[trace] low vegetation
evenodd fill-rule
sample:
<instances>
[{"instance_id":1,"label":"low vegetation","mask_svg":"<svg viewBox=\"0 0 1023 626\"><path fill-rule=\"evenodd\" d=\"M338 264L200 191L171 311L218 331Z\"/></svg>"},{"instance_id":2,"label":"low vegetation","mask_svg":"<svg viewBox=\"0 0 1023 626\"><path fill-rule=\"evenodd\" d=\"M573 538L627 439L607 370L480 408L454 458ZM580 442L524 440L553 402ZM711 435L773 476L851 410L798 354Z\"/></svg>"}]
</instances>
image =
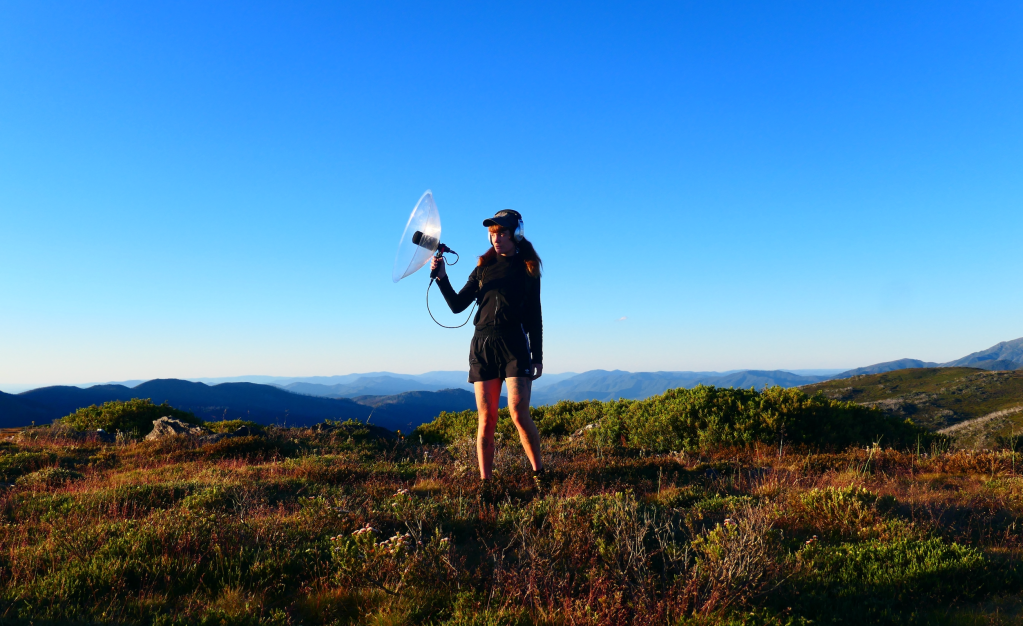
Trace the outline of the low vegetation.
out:
<instances>
[{"instance_id":1,"label":"low vegetation","mask_svg":"<svg viewBox=\"0 0 1023 626\"><path fill-rule=\"evenodd\" d=\"M687 451L705 449L710 446L743 446L759 443L783 446L787 443L842 449L848 446L882 441L889 446L930 445L941 438L903 418L893 418L879 409L828 398L822 394L810 396L798 389L768 388L761 391L701 386L692 389L678 388L645 400L563 402L533 409L533 417L542 435L553 436L569 434L590 424L600 425L587 434L596 445L606 448L622 447L653 452ZM436 420L417 429L425 442L448 442L476 433L476 411L464 411L457 413L442 413ZM514 427L507 418L503 423L505 436L514 435ZM508 409L501 409L501 416L508 418Z\"/></svg>"},{"instance_id":2,"label":"low vegetation","mask_svg":"<svg viewBox=\"0 0 1023 626\"><path fill-rule=\"evenodd\" d=\"M536 484L507 416L499 424L494 489L480 490L476 471L473 414L446 414L402 440L357 423L327 423L311 429L275 428L205 444L182 436L150 441L125 436L112 443L63 428L29 428L0 443L0 619L10 623L227 624L1010 624L1023 618L1023 460L1014 450L966 451L947 448L948 441L872 409L791 391L748 392L703 388L638 402L566 403L536 408L549 473ZM210 430L233 433L240 425L209 423Z\"/></svg>"},{"instance_id":3,"label":"low vegetation","mask_svg":"<svg viewBox=\"0 0 1023 626\"><path fill-rule=\"evenodd\" d=\"M63 426L82 431L101 429L112 434L120 432L136 437L144 436L152 430L153 421L161 417L168 416L193 424L202 424L202 421L189 412L179 410L164 403L156 406L150 399L132 399L128 401L110 401L98 406L94 405L82 408L54 423L58 426Z\"/></svg>"},{"instance_id":4,"label":"low vegetation","mask_svg":"<svg viewBox=\"0 0 1023 626\"><path fill-rule=\"evenodd\" d=\"M936 430L990 414L1023 405L1023 370L1007 371L989 371L963 367L947 368L915 368L829 381L807 386L801 389L807 393L821 393L832 399L855 402L884 409L890 414L908 417L921 426Z\"/></svg>"}]
</instances>

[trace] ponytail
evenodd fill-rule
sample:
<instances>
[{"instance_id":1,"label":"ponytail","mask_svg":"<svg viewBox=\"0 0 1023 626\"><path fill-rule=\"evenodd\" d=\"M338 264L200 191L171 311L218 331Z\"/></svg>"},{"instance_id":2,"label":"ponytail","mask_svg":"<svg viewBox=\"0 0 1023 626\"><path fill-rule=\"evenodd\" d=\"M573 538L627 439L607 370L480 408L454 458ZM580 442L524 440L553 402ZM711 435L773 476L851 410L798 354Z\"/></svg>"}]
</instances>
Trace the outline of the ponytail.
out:
<instances>
[{"instance_id":1,"label":"ponytail","mask_svg":"<svg viewBox=\"0 0 1023 626\"><path fill-rule=\"evenodd\" d=\"M528 274L534 278L539 278L541 274L542 262L535 250L534 246L527 239L523 238L519 243L519 253L523 255Z\"/></svg>"}]
</instances>

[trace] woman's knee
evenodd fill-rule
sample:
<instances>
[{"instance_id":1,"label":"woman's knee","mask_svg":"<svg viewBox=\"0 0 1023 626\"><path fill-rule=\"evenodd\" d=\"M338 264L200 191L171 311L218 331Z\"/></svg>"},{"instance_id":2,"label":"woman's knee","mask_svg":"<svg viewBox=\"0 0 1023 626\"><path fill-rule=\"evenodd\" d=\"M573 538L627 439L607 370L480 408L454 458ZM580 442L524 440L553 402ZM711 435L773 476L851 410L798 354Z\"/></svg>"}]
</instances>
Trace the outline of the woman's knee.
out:
<instances>
[{"instance_id":1,"label":"woman's knee","mask_svg":"<svg viewBox=\"0 0 1023 626\"><path fill-rule=\"evenodd\" d=\"M509 412L514 422L518 424L521 422L528 422L530 419L530 408L527 399L522 397L509 397Z\"/></svg>"},{"instance_id":2,"label":"woman's knee","mask_svg":"<svg viewBox=\"0 0 1023 626\"><path fill-rule=\"evenodd\" d=\"M482 412L479 414L478 425L478 433L482 436L490 436L492 437L496 429L498 420L498 416L496 413L489 415Z\"/></svg>"},{"instance_id":3,"label":"woman's knee","mask_svg":"<svg viewBox=\"0 0 1023 626\"><path fill-rule=\"evenodd\" d=\"M498 422L499 414L495 407L492 411L489 407L481 406L478 411L478 431L481 436L488 436L492 437Z\"/></svg>"},{"instance_id":4,"label":"woman's knee","mask_svg":"<svg viewBox=\"0 0 1023 626\"><path fill-rule=\"evenodd\" d=\"M513 409L510 411L512 420L517 428L528 428L532 423L531 417L527 406L518 410Z\"/></svg>"}]
</instances>

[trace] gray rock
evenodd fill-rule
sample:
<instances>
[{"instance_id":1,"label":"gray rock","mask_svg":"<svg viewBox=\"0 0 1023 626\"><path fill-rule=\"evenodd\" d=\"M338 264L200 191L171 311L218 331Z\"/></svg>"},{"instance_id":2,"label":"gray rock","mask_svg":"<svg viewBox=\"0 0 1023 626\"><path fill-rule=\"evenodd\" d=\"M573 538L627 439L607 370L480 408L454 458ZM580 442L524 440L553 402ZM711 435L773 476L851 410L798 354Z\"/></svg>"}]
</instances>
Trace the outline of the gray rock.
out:
<instances>
[{"instance_id":1,"label":"gray rock","mask_svg":"<svg viewBox=\"0 0 1023 626\"><path fill-rule=\"evenodd\" d=\"M201 437L210 434L207 429L167 416L158 419L153 421L153 430L144 438L147 440L155 440L173 436L182 435L192 437Z\"/></svg>"},{"instance_id":2,"label":"gray rock","mask_svg":"<svg viewBox=\"0 0 1023 626\"><path fill-rule=\"evenodd\" d=\"M570 439L575 439L584 436L586 432L592 430L598 426L597 422L586 425L582 428L574 432L570 437Z\"/></svg>"}]
</instances>

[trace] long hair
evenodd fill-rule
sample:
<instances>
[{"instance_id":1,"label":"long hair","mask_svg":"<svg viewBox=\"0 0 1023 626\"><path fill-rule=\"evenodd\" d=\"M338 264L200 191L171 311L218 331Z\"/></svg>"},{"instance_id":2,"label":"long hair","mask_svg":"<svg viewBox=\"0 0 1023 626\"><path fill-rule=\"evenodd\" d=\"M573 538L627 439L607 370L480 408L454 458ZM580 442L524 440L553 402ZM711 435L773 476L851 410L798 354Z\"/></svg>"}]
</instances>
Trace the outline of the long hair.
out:
<instances>
[{"instance_id":1,"label":"long hair","mask_svg":"<svg viewBox=\"0 0 1023 626\"><path fill-rule=\"evenodd\" d=\"M529 275L534 278L539 278L541 273L542 262L531 242L524 238L516 243L518 250L518 254L522 255ZM496 260L497 254L492 244L491 247L482 255L478 259L478 266L484 266L488 265ZM487 228L491 234L503 230L508 231L504 227L496 225L492 225Z\"/></svg>"}]
</instances>

